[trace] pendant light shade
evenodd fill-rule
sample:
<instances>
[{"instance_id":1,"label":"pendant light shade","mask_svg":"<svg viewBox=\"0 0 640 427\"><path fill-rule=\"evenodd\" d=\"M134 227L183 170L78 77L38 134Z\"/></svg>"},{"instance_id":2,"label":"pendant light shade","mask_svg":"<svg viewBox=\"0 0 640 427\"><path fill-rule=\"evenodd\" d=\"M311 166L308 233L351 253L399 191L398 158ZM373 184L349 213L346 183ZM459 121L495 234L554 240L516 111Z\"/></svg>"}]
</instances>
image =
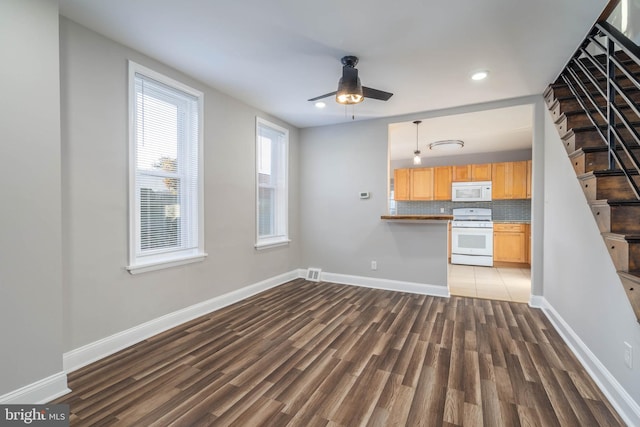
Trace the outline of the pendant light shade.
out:
<instances>
[{"instance_id":1,"label":"pendant light shade","mask_svg":"<svg viewBox=\"0 0 640 427\"><path fill-rule=\"evenodd\" d=\"M418 146L418 127L421 122L420 120L417 120L412 123L416 124L416 150L414 151L413 164L416 165L421 165L421 159L420 155L421 153Z\"/></svg>"}]
</instances>

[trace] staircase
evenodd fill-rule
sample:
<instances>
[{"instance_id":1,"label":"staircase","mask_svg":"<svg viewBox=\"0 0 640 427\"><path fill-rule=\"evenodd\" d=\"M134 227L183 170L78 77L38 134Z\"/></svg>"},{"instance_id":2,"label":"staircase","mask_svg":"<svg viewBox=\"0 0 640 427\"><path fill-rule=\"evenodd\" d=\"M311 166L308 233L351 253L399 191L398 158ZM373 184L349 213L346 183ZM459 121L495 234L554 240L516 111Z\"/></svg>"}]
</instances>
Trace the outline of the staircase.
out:
<instances>
[{"instance_id":1,"label":"staircase","mask_svg":"<svg viewBox=\"0 0 640 427\"><path fill-rule=\"evenodd\" d=\"M615 29L605 22L599 22L593 29L558 78L544 93L545 102L553 118L568 155L632 307L640 323L640 162L640 97L640 48Z\"/></svg>"}]
</instances>

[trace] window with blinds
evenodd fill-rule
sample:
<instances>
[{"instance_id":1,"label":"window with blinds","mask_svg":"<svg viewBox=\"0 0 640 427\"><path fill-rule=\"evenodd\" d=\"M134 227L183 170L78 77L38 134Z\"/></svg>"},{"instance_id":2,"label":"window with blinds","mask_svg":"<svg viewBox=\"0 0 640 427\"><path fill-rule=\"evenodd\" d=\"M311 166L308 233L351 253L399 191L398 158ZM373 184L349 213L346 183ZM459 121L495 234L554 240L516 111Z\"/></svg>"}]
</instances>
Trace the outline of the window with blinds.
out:
<instances>
[{"instance_id":1,"label":"window with blinds","mask_svg":"<svg viewBox=\"0 0 640 427\"><path fill-rule=\"evenodd\" d=\"M204 256L202 221L202 131L202 93L136 63L129 62L130 108L130 265L128 269L133 273L201 260Z\"/></svg>"},{"instance_id":2,"label":"window with blinds","mask_svg":"<svg viewBox=\"0 0 640 427\"><path fill-rule=\"evenodd\" d=\"M256 136L257 214L257 236L256 249L278 245L286 244L290 241L288 235L288 130L257 117Z\"/></svg>"}]
</instances>

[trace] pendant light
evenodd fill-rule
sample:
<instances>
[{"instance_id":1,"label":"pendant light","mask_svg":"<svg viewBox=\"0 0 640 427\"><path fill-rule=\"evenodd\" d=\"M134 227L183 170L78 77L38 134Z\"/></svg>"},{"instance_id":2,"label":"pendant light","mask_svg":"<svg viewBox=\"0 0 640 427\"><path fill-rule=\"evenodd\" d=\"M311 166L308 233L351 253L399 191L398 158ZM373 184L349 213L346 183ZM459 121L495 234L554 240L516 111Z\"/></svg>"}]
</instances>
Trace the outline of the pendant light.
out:
<instances>
[{"instance_id":1,"label":"pendant light","mask_svg":"<svg viewBox=\"0 0 640 427\"><path fill-rule=\"evenodd\" d=\"M421 153L418 147L418 127L421 122L420 120L413 121L413 123L416 124L416 149L414 152L413 164L416 165L421 165L421 159L420 155Z\"/></svg>"}]
</instances>

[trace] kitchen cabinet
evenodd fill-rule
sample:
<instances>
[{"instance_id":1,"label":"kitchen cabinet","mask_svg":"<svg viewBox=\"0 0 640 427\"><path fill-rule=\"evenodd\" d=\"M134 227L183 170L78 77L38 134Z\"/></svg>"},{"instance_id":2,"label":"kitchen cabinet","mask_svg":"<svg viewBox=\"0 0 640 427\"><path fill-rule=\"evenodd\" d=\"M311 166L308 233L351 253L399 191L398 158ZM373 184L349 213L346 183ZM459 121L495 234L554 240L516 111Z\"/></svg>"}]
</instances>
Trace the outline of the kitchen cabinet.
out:
<instances>
[{"instance_id":1,"label":"kitchen cabinet","mask_svg":"<svg viewBox=\"0 0 640 427\"><path fill-rule=\"evenodd\" d=\"M472 180L472 165L457 165L452 167L452 182L466 182Z\"/></svg>"},{"instance_id":2,"label":"kitchen cabinet","mask_svg":"<svg viewBox=\"0 0 640 427\"><path fill-rule=\"evenodd\" d=\"M405 201L410 200L410 180L411 176L410 173L410 169L394 169L394 200L399 201Z\"/></svg>"},{"instance_id":3,"label":"kitchen cabinet","mask_svg":"<svg viewBox=\"0 0 640 427\"><path fill-rule=\"evenodd\" d=\"M410 169L411 173L410 184L410 200L434 200L434 168L416 168L414 169Z\"/></svg>"},{"instance_id":4,"label":"kitchen cabinet","mask_svg":"<svg viewBox=\"0 0 640 427\"><path fill-rule=\"evenodd\" d=\"M452 197L452 166L444 166L442 167L434 167L434 200L445 200L450 201Z\"/></svg>"},{"instance_id":5,"label":"kitchen cabinet","mask_svg":"<svg viewBox=\"0 0 640 427\"><path fill-rule=\"evenodd\" d=\"M525 233L526 239L525 244L527 264L531 264L531 233L531 225L529 224L525 224Z\"/></svg>"},{"instance_id":6,"label":"kitchen cabinet","mask_svg":"<svg viewBox=\"0 0 640 427\"><path fill-rule=\"evenodd\" d=\"M491 175L492 187L492 197L494 200L507 199L525 199L527 195L527 161L520 161L518 162L511 162L493 163Z\"/></svg>"},{"instance_id":7,"label":"kitchen cabinet","mask_svg":"<svg viewBox=\"0 0 640 427\"><path fill-rule=\"evenodd\" d=\"M526 183L526 198L531 200L532 196L532 160L528 160L527 162Z\"/></svg>"},{"instance_id":8,"label":"kitchen cabinet","mask_svg":"<svg viewBox=\"0 0 640 427\"><path fill-rule=\"evenodd\" d=\"M494 223L493 245L494 249L494 262L526 263L528 259L527 240L527 224L511 223Z\"/></svg>"},{"instance_id":9,"label":"kitchen cabinet","mask_svg":"<svg viewBox=\"0 0 640 427\"><path fill-rule=\"evenodd\" d=\"M453 182L485 181L491 181L491 172L492 166L491 162L486 164L479 164L457 165L452 167Z\"/></svg>"},{"instance_id":10,"label":"kitchen cabinet","mask_svg":"<svg viewBox=\"0 0 640 427\"><path fill-rule=\"evenodd\" d=\"M486 164L475 164L471 165L471 173L472 181L491 181L492 173L492 166L491 162Z\"/></svg>"}]
</instances>

